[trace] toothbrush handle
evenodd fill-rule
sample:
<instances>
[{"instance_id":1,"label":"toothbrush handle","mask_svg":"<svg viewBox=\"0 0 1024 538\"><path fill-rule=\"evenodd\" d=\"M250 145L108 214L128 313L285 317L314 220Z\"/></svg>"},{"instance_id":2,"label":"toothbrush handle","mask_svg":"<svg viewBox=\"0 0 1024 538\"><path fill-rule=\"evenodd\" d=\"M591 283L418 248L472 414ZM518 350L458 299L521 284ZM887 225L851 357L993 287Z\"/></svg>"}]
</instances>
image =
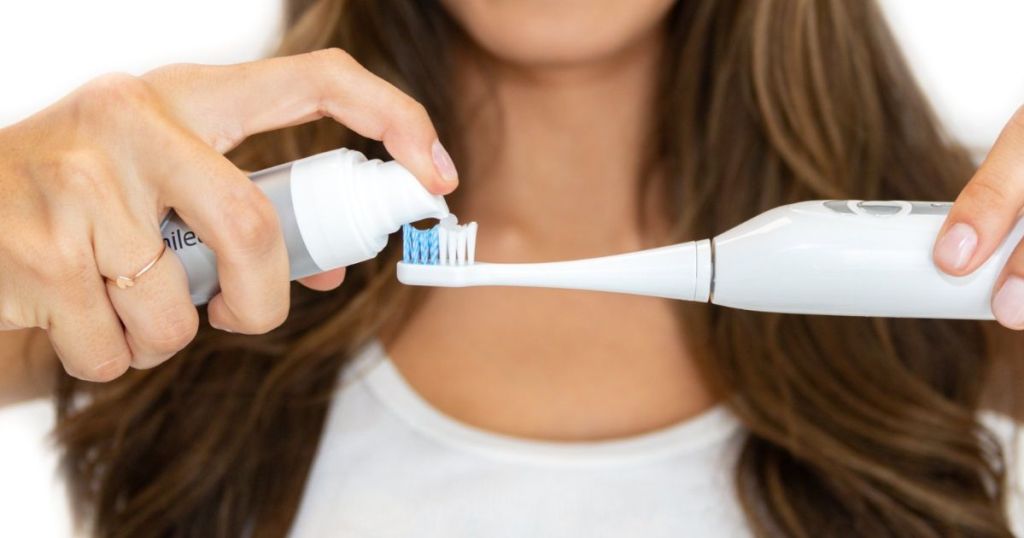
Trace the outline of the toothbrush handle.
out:
<instances>
[{"instance_id":1,"label":"toothbrush handle","mask_svg":"<svg viewBox=\"0 0 1024 538\"><path fill-rule=\"evenodd\" d=\"M1024 234L1024 221L1020 221L990 259L976 271L966 277L953 277L941 272L932 262L932 247L951 204L935 202L911 202L813 201L775 208L714 238L715 278L712 302L724 306L752 310L790 313L892 317L973 319L993 319L990 304L993 286L1009 255Z\"/></svg>"}]
</instances>

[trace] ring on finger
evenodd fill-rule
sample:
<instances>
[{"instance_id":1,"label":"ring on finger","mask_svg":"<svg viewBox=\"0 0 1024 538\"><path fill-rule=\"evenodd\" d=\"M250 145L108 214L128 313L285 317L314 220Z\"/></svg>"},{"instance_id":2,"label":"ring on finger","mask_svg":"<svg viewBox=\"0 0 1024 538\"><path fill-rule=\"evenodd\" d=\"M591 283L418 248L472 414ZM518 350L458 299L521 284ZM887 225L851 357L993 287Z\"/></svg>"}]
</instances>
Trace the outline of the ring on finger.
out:
<instances>
[{"instance_id":1,"label":"ring on finger","mask_svg":"<svg viewBox=\"0 0 1024 538\"><path fill-rule=\"evenodd\" d=\"M161 243L162 247L160 252L140 269L131 276L119 275L113 278L105 277L108 282L115 285L120 289L126 289L134 286L137 280L156 265L156 264L162 257L166 251L166 243Z\"/></svg>"}]
</instances>

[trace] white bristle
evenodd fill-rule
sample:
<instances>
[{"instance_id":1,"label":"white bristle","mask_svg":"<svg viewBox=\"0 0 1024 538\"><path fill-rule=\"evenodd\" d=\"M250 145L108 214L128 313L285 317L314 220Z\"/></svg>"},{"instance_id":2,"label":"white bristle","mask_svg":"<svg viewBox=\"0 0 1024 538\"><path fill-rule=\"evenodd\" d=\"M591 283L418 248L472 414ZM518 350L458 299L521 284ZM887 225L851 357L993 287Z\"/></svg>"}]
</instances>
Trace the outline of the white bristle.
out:
<instances>
[{"instance_id":1,"label":"white bristle","mask_svg":"<svg viewBox=\"0 0 1024 538\"><path fill-rule=\"evenodd\" d=\"M441 220L437 230L439 254L438 265L466 265L475 263L475 249L478 224L474 222L463 225L459 225L454 215L449 215Z\"/></svg>"},{"instance_id":2,"label":"white bristle","mask_svg":"<svg viewBox=\"0 0 1024 538\"><path fill-rule=\"evenodd\" d=\"M456 262L459 265L463 265L466 263L467 235L465 226L460 226L458 237L457 259Z\"/></svg>"},{"instance_id":3,"label":"white bristle","mask_svg":"<svg viewBox=\"0 0 1024 538\"><path fill-rule=\"evenodd\" d=\"M459 232L457 228L449 231L448 248L448 257L447 255L446 265L455 265L457 260L458 240Z\"/></svg>"},{"instance_id":4,"label":"white bristle","mask_svg":"<svg viewBox=\"0 0 1024 538\"><path fill-rule=\"evenodd\" d=\"M448 255L448 237L449 233L447 228L445 226L441 226L438 230L439 256L439 264L444 265L447 263Z\"/></svg>"},{"instance_id":5,"label":"white bristle","mask_svg":"<svg viewBox=\"0 0 1024 538\"><path fill-rule=\"evenodd\" d=\"M475 249L478 224L474 221L467 225L467 259L469 264L475 263Z\"/></svg>"}]
</instances>

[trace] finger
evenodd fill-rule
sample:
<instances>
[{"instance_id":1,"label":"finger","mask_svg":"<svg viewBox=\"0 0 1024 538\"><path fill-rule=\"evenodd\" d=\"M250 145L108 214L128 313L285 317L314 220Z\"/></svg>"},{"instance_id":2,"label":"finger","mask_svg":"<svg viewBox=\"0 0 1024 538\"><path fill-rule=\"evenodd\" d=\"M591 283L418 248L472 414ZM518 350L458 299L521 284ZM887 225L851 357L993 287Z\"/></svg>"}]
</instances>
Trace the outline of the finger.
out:
<instances>
[{"instance_id":1,"label":"finger","mask_svg":"<svg viewBox=\"0 0 1024 538\"><path fill-rule=\"evenodd\" d=\"M123 167L120 182L98 179L90 182L92 196L82 197L82 204L92 219L92 242L98 272L107 278L106 289L112 305L125 329L125 338L132 355L131 366L142 369L155 366L185 346L194 337L198 324L198 314L191 302L184 270L172 255L166 255L160 233L157 212L151 209L157 204L156 190L145 188L146 182L131 177L130 167ZM143 268L146 272L134 279L131 288L121 289L115 283L118 276L135 277ZM110 170L97 175L110 177Z\"/></svg>"},{"instance_id":2,"label":"finger","mask_svg":"<svg viewBox=\"0 0 1024 538\"><path fill-rule=\"evenodd\" d=\"M449 193L457 186L458 174L447 152L439 141L433 125L425 109L416 101L389 83L366 70L348 54L338 49L327 49L302 55L270 59L229 66L176 66L147 74L146 78L154 81L158 90L175 94L169 99L176 115L201 138L220 151L226 151L251 134L302 123L328 116L366 137L382 141L390 154L413 173L429 191L439 194Z\"/></svg>"},{"instance_id":3,"label":"finger","mask_svg":"<svg viewBox=\"0 0 1024 538\"><path fill-rule=\"evenodd\" d=\"M54 349L69 375L87 381L103 382L115 379L126 371L131 361L131 355L121 324L108 299L101 276L97 272L92 255L86 250L65 264L61 264L65 269L57 270L59 286L53 286L54 294L51 301L55 306L46 323L49 338Z\"/></svg>"},{"instance_id":4,"label":"finger","mask_svg":"<svg viewBox=\"0 0 1024 538\"><path fill-rule=\"evenodd\" d=\"M933 251L934 259L939 268L951 275L964 275L970 273L983 264L996 249L1019 218L1024 202L1024 107L1021 107L1004 129L983 163L956 200L941 230Z\"/></svg>"},{"instance_id":5,"label":"finger","mask_svg":"<svg viewBox=\"0 0 1024 538\"><path fill-rule=\"evenodd\" d=\"M345 268L343 267L308 277L299 280L300 283L309 288L318 291L327 291L335 289L343 282L345 275Z\"/></svg>"},{"instance_id":6,"label":"finger","mask_svg":"<svg viewBox=\"0 0 1024 538\"><path fill-rule=\"evenodd\" d=\"M66 195L84 203L70 205L48 213L50 220L43 226L51 240L46 244L45 256L33 261L40 280L33 292L39 295L35 303L49 306L46 311L35 315L33 323L46 330L49 338L66 371L72 376L89 381L109 381L119 376L129 367L131 356L121 323L111 305L95 260L91 220L86 201L99 199L113 191L109 168L105 161L76 153L73 158L65 158L46 180L58 183Z\"/></svg>"},{"instance_id":7,"label":"finger","mask_svg":"<svg viewBox=\"0 0 1024 538\"><path fill-rule=\"evenodd\" d=\"M1002 274L996 284L995 292L992 296L992 312L995 316L997 321L1007 328L1018 330L1024 330L1024 243L1017 245L1007 262Z\"/></svg>"},{"instance_id":8,"label":"finger","mask_svg":"<svg viewBox=\"0 0 1024 538\"><path fill-rule=\"evenodd\" d=\"M149 252L148 256L110 255L123 267L140 268L150 260L157 259L151 268L134 280L134 284L130 288L121 289L112 281L106 281L107 292L115 311L125 327L126 340L132 354L131 366L135 368L150 368L161 363L186 346L194 338L198 328L198 312L189 299L187 278L183 268L175 257L164 250L157 230L153 229L147 238L137 242L148 247L134 249L123 248L121 252ZM97 263L101 267L114 263Z\"/></svg>"},{"instance_id":9,"label":"finger","mask_svg":"<svg viewBox=\"0 0 1024 538\"><path fill-rule=\"evenodd\" d=\"M208 303L208 315L211 325L234 332L257 334L267 332L281 324L287 316L289 301L289 263L282 233L275 210L268 199L246 176L224 157L190 134L181 131L162 140L162 152L168 158L150 162L145 172L153 175L160 190L160 206L172 208L215 253L221 292ZM172 133L174 129L164 129L164 133Z\"/></svg>"}]
</instances>

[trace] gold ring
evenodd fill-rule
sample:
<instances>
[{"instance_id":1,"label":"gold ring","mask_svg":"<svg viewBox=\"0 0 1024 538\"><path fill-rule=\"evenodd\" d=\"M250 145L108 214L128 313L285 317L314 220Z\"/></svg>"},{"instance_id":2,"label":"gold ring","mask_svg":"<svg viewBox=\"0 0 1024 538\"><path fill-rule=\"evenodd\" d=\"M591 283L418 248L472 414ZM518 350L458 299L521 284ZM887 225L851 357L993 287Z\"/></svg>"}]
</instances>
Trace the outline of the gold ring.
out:
<instances>
[{"instance_id":1,"label":"gold ring","mask_svg":"<svg viewBox=\"0 0 1024 538\"><path fill-rule=\"evenodd\" d=\"M120 275L113 279L107 278L108 281L114 284L120 289L126 289L134 286L135 281L151 269L160 259L166 251L166 243L162 243L163 248L161 249L160 253L149 262L141 269L132 276L128 276Z\"/></svg>"}]
</instances>

